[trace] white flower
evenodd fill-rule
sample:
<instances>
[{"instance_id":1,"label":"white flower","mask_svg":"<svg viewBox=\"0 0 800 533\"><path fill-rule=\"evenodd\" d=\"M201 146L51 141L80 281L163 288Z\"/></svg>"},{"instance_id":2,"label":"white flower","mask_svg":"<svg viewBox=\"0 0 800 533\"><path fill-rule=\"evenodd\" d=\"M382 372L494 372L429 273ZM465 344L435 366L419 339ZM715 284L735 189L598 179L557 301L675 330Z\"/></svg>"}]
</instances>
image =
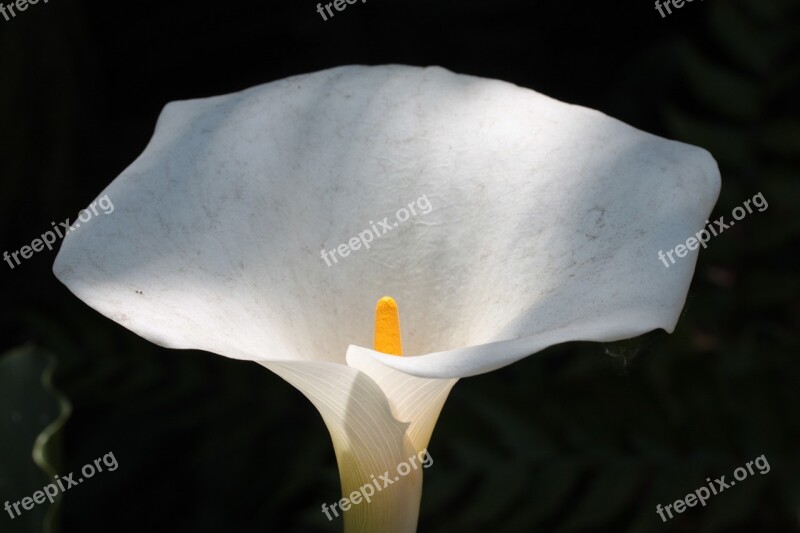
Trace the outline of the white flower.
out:
<instances>
[{"instance_id":1,"label":"white flower","mask_svg":"<svg viewBox=\"0 0 800 533\"><path fill-rule=\"evenodd\" d=\"M717 165L705 150L646 134L598 112L566 104L504 82L453 74L441 68L349 66L293 77L224 96L171 103L163 110L153 138L142 155L103 192L115 202L115 212L66 237L54 267L57 277L90 306L162 347L199 349L262 364L299 389L317 406L333 438L345 496L426 447L441 408L456 379L496 369L557 343L575 340L608 341L630 337L658 328L673 330L686 297L697 255L665 269L656 254L702 229L719 192ZM422 475L419 469L344 514L348 531L406 532L416 529ZM366 248L328 268L319 253L334 248L424 194L434 208L397 226ZM374 304L383 295L392 295L401 307L405 358L371 351Z\"/></svg>"}]
</instances>

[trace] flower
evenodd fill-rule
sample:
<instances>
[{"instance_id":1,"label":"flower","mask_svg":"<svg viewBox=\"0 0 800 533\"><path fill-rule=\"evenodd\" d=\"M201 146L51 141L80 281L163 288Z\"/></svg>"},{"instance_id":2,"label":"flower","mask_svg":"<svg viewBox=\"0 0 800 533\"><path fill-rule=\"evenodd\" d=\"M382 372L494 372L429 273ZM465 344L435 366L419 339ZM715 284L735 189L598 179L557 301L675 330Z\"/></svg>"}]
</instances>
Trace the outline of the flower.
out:
<instances>
[{"instance_id":1,"label":"flower","mask_svg":"<svg viewBox=\"0 0 800 533\"><path fill-rule=\"evenodd\" d=\"M171 348L193 348L260 363L299 389L319 410L334 440L344 496L426 447L439 412L456 379L496 369L552 345L573 340L612 341L660 328L672 331L685 301L697 254L665 270L656 254L701 229L720 191L717 164L704 150L644 133L593 110L566 104L505 82L454 74L441 68L347 66L284 79L225 96L169 103L161 114L152 140L140 157L102 192L114 200L116 212L66 236L53 268L58 278L93 308L153 342ZM384 489L372 503L352 507L344 516L347 531L405 532L416 529L422 473L418 470ZM367 248L328 267L319 254L388 218L421 194L434 206L427 214L393 225ZM373 303L384 294L394 296L402 307L404 358L369 350Z\"/></svg>"}]
</instances>

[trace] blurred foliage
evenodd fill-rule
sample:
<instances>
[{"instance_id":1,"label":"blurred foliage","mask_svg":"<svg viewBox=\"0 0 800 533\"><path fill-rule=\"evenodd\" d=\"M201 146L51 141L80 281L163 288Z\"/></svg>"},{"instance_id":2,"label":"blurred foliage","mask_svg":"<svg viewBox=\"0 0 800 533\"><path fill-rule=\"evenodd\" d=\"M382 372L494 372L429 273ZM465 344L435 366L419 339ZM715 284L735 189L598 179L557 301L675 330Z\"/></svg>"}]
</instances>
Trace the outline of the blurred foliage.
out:
<instances>
[{"instance_id":1,"label":"blurred foliage","mask_svg":"<svg viewBox=\"0 0 800 533\"><path fill-rule=\"evenodd\" d=\"M500 371L459 382L449 399L429 448L435 464L426 472L420 532L629 531L800 532L800 376L798 256L800 219L794 216L800 191L800 1L722 0L691 3L662 20L649 2L573 4L550 1L435 2L389 0L364 4L325 24L317 20L311 2L267 4L246 0L226 10L217 3L191 1L119 3L76 0L35 6L10 23L0 22L0 193L2 250L15 250L86 204L143 149L163 104L169 100L222 93L288 75L346 63L440 64L456 71L510 80L570 102L591 106L648 131L708 148L720 164L724 186L714 219L762 191L770 207L715 238L702 253L683 317L673 335L658 333L612 345L574 343L556 347ZM204 353L161 350L98 315L58 286L49 271L54 254L43 252L12 271L3 267L3 346L39 345L59 360L54 382L75 408L62 432L64 461L57 469L66 474L112 450L120 467L66 493L60 514L62 532L192 531L196 532L341 531L341 523L326 521L319 505L339 499L338 476L330 440L318 414L299 393L261 367ZM37 381L46 367L40 348L28 348L12 379L23 398L0 410L0 483L14 470L11 486L1 484L3 498L17 501L48 482L31 460L33 439L53 417L52 397ZM664 524L655 512L656 504L666 505L763 454L771 472L755 475ZM0 399L9 403L8 360L0 361ZM9 434L16 411L37 424ZM0 513L0 532L19 526Z\"/></svg>"},{"instance_id":2,"label":"blurred foliage","mask_svg":"<svg viewBox=\"0 0 800 533\"><path fill-rule=\"evenodd\" d=\"M0 503L17 501L42 489L63 466L61 431L69 417L71 407L68 401L53 387L52 378L56 363L52 356L30 347L25 347L0 356L0 441L3 445L3 460L0 464ZM52 505L37 505L29 511L17 506L21 514L3 527L3 531L9 533L37 531L57 532L56 515L60 498Z\"/></svg>"}]
</instances>

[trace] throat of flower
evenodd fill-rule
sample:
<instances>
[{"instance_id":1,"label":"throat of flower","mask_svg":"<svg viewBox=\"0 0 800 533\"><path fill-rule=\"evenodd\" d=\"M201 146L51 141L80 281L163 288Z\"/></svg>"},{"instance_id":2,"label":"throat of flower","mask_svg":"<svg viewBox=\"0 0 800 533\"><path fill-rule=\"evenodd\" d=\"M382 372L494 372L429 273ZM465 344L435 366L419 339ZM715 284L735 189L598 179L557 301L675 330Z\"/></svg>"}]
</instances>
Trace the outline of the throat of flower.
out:
<instances>
[{"instance_id":1,"label":"throat of flower","mask_svg":"<svg viewBox=\"0 0 800 533\"><path fill-rule=\"evenodd\" d=\"M374 350L380 352L393 355L402 356L402 349L400 328L398 307L394 299L390 297L383 297L378 302L376 307L374 341Z\"/></svg>"}]
</instances>

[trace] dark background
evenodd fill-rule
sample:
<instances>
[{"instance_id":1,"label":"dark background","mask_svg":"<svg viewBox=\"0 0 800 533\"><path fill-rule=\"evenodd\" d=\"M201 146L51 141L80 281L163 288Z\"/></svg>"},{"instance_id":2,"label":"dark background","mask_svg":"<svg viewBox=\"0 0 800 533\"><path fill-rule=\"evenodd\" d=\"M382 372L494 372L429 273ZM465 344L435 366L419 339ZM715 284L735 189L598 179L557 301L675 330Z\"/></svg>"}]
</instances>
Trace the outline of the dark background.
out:
<instances>
[{"instance_id":1,"label":"dark background","mask_svg":"<svg viewBox=\"0 0 800 533\"><path fill-rule=\"evenodd\" d=\"M718 218L761 191L770 205L711 241L701 256L684 313L674 334L657 333L613 345L571 343L550 349L500 371L461 381L451 394L429 447L435 465L427 469L419 532L631 531L800 532L800 368L798 292L800 111L800 1L694 0L662 20L650 0L620 2L367 0L323 22L312 1L256 2L49 0L0 23L0 252L16 250L84 207L143 150L167 101L222 94L292 75L350 63L440 65L458 72L508 80L568 102L593 107L644 130L708 148L720 164L724 186L714 216ZM34 437L70 403L71 415L47 443L44 462L63 475L112 451L120 467L67 492L53 519L62 532L190 532L341 531L341 521L327 523L319 506L339 499L338 475L329 436L316 410L293 388L259 366L204 353L161 350L91 310L59 284L50 271L56 252L42 251L13 270L0 262L2 330L0 357L0 504L29 496L48 481L30 458ZM654 510L679 498L763 454L772 467L664 524ZM45 508L41 506L13 521L0 509L0 532L34 532Z\"/></svg>"}]
</instances>

